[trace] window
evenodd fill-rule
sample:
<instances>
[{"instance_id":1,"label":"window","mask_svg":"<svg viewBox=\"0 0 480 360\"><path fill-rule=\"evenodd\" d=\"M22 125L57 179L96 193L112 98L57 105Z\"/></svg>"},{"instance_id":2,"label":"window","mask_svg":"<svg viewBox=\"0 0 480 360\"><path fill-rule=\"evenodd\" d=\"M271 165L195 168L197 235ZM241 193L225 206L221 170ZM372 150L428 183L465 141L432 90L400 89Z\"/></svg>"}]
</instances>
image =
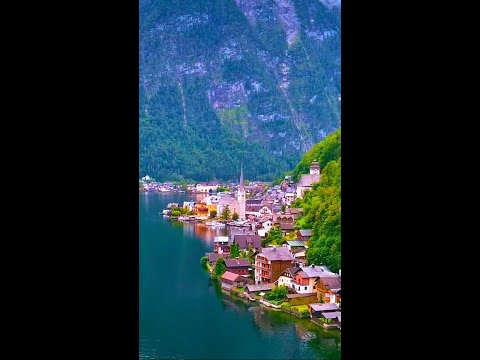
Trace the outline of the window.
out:
<instances>
[{"instance_id":1,"label":"window","mask_svg":"<svg viewBox=\"0 0 480 360\"><path fill-rule=\"evenodd\" d=\"M316 289L316 286L314 284L313 289Z\"/></svg>"},{"instance_id":2,"label":"window","mask_svg":"<svg viewBox=\"0 0 480 360\"><path fill-rule=\"evenodd\" d=\"M305 286L304 290L307 290L307 287Z\"/></svg>"}]
</instances>

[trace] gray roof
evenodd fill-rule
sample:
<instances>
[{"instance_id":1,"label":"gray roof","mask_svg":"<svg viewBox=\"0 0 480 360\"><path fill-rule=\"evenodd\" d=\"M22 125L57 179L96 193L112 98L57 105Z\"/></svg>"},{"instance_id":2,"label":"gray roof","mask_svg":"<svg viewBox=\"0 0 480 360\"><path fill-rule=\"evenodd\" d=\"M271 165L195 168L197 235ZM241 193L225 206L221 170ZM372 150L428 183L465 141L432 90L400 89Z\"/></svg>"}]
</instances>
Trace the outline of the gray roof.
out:
<instances>
[{"instance_id":1,"label":"gray roof","mask_svg":"<svg viewBox=\"0 0 480 360\"><path fill-rule=\"evenodd\" d=\"M223 257L224 259L228 258L228 254L209 253L208 254L208 260L211 262L216 261L219 257Z\"/></svg>"},{"instance_id":2,"label":"gray roof","mask_svg":"<svg viewBox=\"0 0 480 360\"><path fill-rule=\"evenodd\" d=\"M233 238L233 243L235 243L239 245L240 249L248 249L248 245L251 244L254 249L258 249L261 248L261 239L260 235L243 235L235 234Z\"/></svg>"},{"instance_id":3,"label":"gray roof","mask_svg":"<svg viewBox=\"0 0 480 360\"><path fill-rule=\"evenodd\" d=\"M268 283L266 284L262 284L256 285L248 284L245 288L249 287L248 288L248 290L251 292L264 291L268 291L273 289L275 285L272 283Z\"/></svg>"},{"instance_id":4,"label":"gray roof","mask_svg":"<svg viewBox=\"0 0 480 360\"><path fill-rule=\"evenodd\" d=\"M333 292L339 292L337 291L341 289L341 279L339 275L334 275L330 276L323 276L319 279L325 287Z\"/></svg>"},{"instance_id":5,"label":"gray roof","mask_svg":"<svg viewBox=\"0 0 480 360\"><path fill-rule=\"evenodd\" d=\"M330 275L334 276L335 274L329 270L326 266L322 265L318 266L312 265L309 266L301 267L302 271L302 277L317 277L326 275Z\"/></svg>"},{"instance_id":6,"label":"gray roof","mask_svg":"<svg viewBox=\"0 0 480 360\"><path fill-rule=\"evenodd\" d=\"M227 268L240 267L250 266L250 263L248 259L242 258L236 259L236 258L234 259L225 259L225 263L227 267Z\"/></svg>"},{"instance_id":7,"label":"gray roof","mask_svg":"<svg viewBox=\"0 0 480 360\"><path fill-rule=\"evenodd\" d=\"M280 229L283 230L293 230L294 228L294 227L293 223L280 223Z\"/></svg>"},{"instance_id":8,"label":"gray roof","mask_svg":"<svg viewBox=\"0 0 480 360\"><path fill-rule=\"evenodd\" d=\"M339 309L338 305L334 303L329 303L323 304L317 303L313 303L308 305L315 311L321 312L326 311L334 311Z\"/></svg>"},{"instance_id":9,"label":"gray roof","mask_svg":"<svg viewBox=\"0 0 480 360\"><path fill-rule=\"evenodd\" d=\"M219 199L218 204L218 205L222 205L226 206L227 205L238 205L238 201L233 197L225 196L223 196Z\"/></svg>"},{"instance_id":10,"label":"gray roof","mask_svg":"<svg viewBox=\"0 0 480 360\"><path fill-rule=\"evenodd\" d=\"M303 236L312 236L312 230L310 229L303 229L299 230L299 231L302 237Z\"/></svg>"},{"instance_id":11,"label":"gray roof","mask_svg":"<svg viewBox=\"0 0 480 360\"><path fill-rule=\"evenodd\" d=\"M262 254L266 259L271 261L278 260L294 260L293 256L286 247L269 247L267 248L262 248Z\"/></svg>"}]
</instances>

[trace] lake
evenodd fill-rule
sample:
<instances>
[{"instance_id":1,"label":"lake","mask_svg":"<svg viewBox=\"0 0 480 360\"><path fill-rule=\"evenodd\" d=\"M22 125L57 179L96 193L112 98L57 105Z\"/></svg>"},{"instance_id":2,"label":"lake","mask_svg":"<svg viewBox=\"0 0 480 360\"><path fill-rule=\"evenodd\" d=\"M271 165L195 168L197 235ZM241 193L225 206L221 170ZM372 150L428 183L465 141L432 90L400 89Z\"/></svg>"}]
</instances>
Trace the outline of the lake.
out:
<instances>
[{"instance_id":1,"label":"lake","mask_svg":"<svg viewBox=\"0 0 480 360\"><path fill-rule=\"evenodd\" d=\"M201 267L200 258L207 252L212 252L214 236L226 234L227 229L211 229L200 223L182 223L164 218L158 214L171 202L200 201L205 195L178 193L147 193L139 192L140 255L139 294L140 359L326 359L340 359L341 338L339 330L324 330L306 319L299 319L287 314L249 305L222 293L218 285L210 280L208 272Z\"/></svg>"}]
</instances>

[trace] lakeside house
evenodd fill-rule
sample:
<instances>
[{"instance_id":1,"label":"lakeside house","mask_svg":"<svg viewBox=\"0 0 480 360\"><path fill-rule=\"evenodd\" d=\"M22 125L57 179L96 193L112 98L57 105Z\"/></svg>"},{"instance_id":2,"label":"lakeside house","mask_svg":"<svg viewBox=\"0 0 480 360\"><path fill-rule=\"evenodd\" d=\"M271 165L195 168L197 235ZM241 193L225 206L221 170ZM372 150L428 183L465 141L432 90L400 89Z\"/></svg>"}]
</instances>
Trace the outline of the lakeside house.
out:
<instances>
[{"instance_id":1,"label":"lakeside house","mask_svg":"<svg viewBox=\"0 0 480 360\"><path fill-rule=\"evenodd\" d=\"M261 253L258 253L255 258L255 280L257 284L266 283L273 283L284 270L292 266L294 258L293 256L286 247L271 247L267 248L261 248Z\"/></svg>"},{"instance_id":2,"label":"lakeside house","mask_svg":"<svg viewBox=\"0 0 480 360\"><path fill-rule=\"evenodd\" d=\"M206 253L206 256L208 256L208 260L209 264L211 267L215 267L216 266L216 262L219 257L223 257L226 260L229 256L229 254L227 253L217 253L213 252L215 253Z\"/></svg>"},{"instance_id":3,"label":"lakeside house","mask_svg":"<svg viewBox=\"0 0 480 360\"><path fill-rule=\"evenodd\" d=\"M295 275L294 288L297 293L317 293L317 285L319 277L327 275L331 275L334 276L335 274L329 270L326 266L315 266L313 263L312 265L300 268L300 271L296 272Z\"/></svg>"},{"instance_id":4,"label":"lakeside house","mask_svg":"<svg viewBox=\"0 0 480 360\"><path fill-rule=\"evenodd\" d=\"M216 192L218 188L221 185L217 182L209 182L207 183L200 183L196 184L195 190L198 192L203 193L209 193Z\"/></svg>"},{"instance_id":5,"label":"lakeside house","mask_svg":"<svg viewBox=\"0 0 480 360\"><path fill-rule=\"evenodd\" d=\"M230 240L228 236L216 236L214 239L214 252L220 254L225 253L229 253L230 251Z\"/></svg>"},{"instance_id":6,"label":"lakeside house","mask_svg":"<svg viewBox=\"0 0 480 360\"><path fill-rule=\"evenodd\" d=\"M318 299L326 303L334 303L339 304L341 300L341 279L340 275L333 274L331 275L318 277L317 286Z\"/></svg>"},{"instance_id":7,"label":"lakeside house","mask_svg":"<svg viewBox=\"0 0 480 360\"><path fill-rule=\"evenodd\" d=\"M314 303L308 304L311 318L314 322L326 328L341 328L341 312L339 308L336 304L332 303L326 304Z\"/></svg>"},{"instance_id":8,"label":"lakeside house","mask_svg":"<svg viewBox=\"0 0 480 360\"><path fill-rule=\"evenodd\" d=\"M234 287L242 287L250 285L248 284L253 284L254 280L250 278L228 271L226 271L221 277L221 287L225 289L230 290Z\"/></svg>"},{"instance_id":9,"label":"lakeside house","mask_svg":"<svg viewBox=\"0 0 480 360\"><path fill-rule=\"evenodd\" d=\"M235 258L233 259L225 259L225 263L227 271L240 275L249 275L250 263L249 259L243 258Z\"/></svg>"},{"instance_id":10,"label":"lakeside house","mask_svg":"<svg viewBox=\"0 0 480 360\"><path fill-rule=\"evenodd\" d=\"M249 284L245 286L244 292L248 294L258 294L262 292L266 292L270 291L274 288L274 284L268 283L264 284L256 284L258 285L253 284Z\"/></svg>"},{"instance_id":11,"label":"lakeside house","mask_svg":"<svg viewBox=\"0 0 480 360\"><path fill-rule=\"evenodd\" d=\"M260 235L256 234L235 234L233 237L233 243L239 245L240 250L247 251L248 251L249 246L253 246L251 247L256 251L261 251L262 247L261 246L261 239Z\"/></svg>"}]
</instances>

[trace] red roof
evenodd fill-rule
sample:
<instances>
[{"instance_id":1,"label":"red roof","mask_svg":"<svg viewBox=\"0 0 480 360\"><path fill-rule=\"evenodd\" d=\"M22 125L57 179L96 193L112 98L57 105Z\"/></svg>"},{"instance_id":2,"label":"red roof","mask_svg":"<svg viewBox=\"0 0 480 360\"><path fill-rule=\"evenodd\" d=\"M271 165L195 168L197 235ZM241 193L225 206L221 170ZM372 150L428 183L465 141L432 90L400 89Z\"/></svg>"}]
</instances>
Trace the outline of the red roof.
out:
<instances>
[{"instance_id":1,"label":"red roof","mask_svg":"<svg viewBox=\"0 0 480 360\"><path fill-rule=\"evenodd\" d=\"M221 277L221 279L229 280L231 281L235 281L239 275L228 271L226 271Z\"/></svg>"}]
</instances>

